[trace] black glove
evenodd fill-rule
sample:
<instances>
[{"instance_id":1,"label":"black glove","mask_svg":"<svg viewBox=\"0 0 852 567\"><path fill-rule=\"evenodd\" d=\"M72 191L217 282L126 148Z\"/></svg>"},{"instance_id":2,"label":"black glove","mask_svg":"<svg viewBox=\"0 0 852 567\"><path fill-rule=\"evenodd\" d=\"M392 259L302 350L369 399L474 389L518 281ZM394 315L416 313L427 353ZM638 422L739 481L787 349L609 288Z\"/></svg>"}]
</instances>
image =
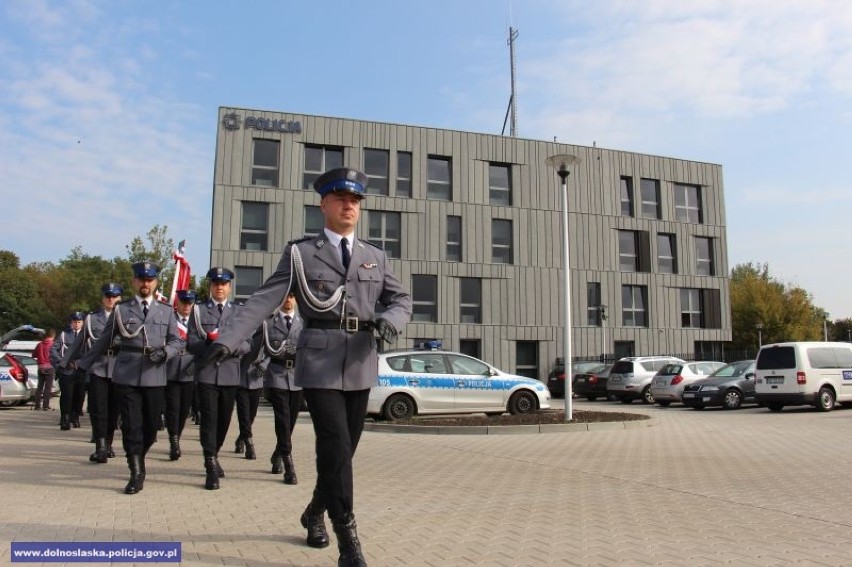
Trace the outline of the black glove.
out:
<instances>
[{"instance_id":1,"label":"black glove","mask_svg":"<svg viewBox=\"0 0 852 567\"><path fill-rule=\"evenodd\" d=\"M375 322L377 331L382 340L391 345L396 343L398 336L398 332L394 326L390 322L383 318L378 318Z\"/></svg>"},{"instance_id":2,"label":"black glove","mask_svg":"<svg viewBox=\"0 0 852 567\"><path fill-rule=\"evenodd\" d=\"M147 355L150 362L158 365L164 362L167 358L167 354L164 348L155 348L157 349L150 350Z\"/></svg>"},{"instance_id":3,"label":"black glove","mask_svg":"<svg viewBox=\"0 0 852 567\"><path fill-rule=\"evenodd\" d=\"M231 356L231 352L228 347L220 343L213 343L206 351L199 364L199 370L210 365L218 366L220 364L226 359Z\"/></svg>"}]
</instances>

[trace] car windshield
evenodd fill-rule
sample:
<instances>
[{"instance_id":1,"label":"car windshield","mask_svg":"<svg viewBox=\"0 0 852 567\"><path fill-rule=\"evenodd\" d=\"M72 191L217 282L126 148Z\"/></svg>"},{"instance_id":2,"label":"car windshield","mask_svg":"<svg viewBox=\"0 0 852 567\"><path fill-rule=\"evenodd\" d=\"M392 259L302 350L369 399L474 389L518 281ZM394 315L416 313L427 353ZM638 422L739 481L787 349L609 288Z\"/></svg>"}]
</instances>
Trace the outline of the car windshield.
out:
<instances>
[{"instance_id":1,"label":"car windshield","mask_svg":"<svg viewBox=\"0 0 852 567\"><path fill-rule=\"evenodd\" d=\"M617 361L614 365L610 373L616 374L620 374L633 373L633 361Z\"/></svg>"},{"instance_id":2,"label":"car windshield","mask_svg":"<svg viewBox=\"0 0 852 567\"><path fill-rule=\"evenodd\" d=\"M680 373L684 365L676 364L666 364L657 374L664 375L676 375Z\"/></svg>"},{"instance_id":3,"label":"car windshield","mask_svg":"<svg viewBox=\"0 0 852 567\"><path fill-rule=\"evenodd\" d=\"M711 375L715 377L735 377L744 375L753 364L753 361L742 361L740 362L732 363L722 367Z\"/></svg>"},{"instance_id":4,"label":"car windshield","mask_svg":"<svg viewBox=\"0 0 852 567\"><path fill-rule=\"evenodd\" d=\"M490 375L490 368L485 364L477 360L463 356L452 355L448 355L453 373L467 375Z\"/></svg>"}]
</instances>

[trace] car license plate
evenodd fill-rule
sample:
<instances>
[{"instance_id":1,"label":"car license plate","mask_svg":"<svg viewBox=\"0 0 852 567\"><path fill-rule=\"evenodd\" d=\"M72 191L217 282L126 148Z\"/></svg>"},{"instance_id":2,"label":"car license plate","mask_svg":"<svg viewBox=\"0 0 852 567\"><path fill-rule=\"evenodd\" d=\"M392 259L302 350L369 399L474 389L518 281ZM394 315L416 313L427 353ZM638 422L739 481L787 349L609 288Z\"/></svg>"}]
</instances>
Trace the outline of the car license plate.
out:
<instances>
[{"instance_id":1,"label":"car license plate","mask_svg":"<svg viewBox=\"0 0 852 567\"><path fill-rule=\"evenodd\" d=\"M586 381L586 379L581 377L582 378L577 378L577 383L585 383Z\"/></svg>"},{"instance_id":2,"label":"car license plate","mask_svg":"<svg viewBox=\"0 0 852 567\"><path fill-rule=\"evenodd\" d=\"M692 393L685 393L687 392L683 393L683 398L694 398L696 394Z\"/></svg>"},{"instance_id":3,"label":"car license plate","mask_svg":"<svg viewBox=\"0 0 852 567\"><path fill-rule=\"evenodd\" d=\"M619 377L611 377L609 380L609 382L613 384L617 383L621 383L621 378Z\"/></svg>"},{"instance_id":4,"label":"car license plate","mask_svg":"<svg viewBox=\"0 0 852 567\"><path fill-rule=\"evenodd\" d=\"M655 380L654 385L659 387L663 387L666 386L667 382L665 379L657 379L659 380Z\"/></svg>"},{"instance_id":5,"label":"car license plate","mask_svg":"<svg viewBox=\"0 0 852 567\"><path fill-rule=\"evenodd\" d=\"M782 377L767 377L766 379L766 383L769 384L783 384L784 382L784 378Z\"/></svg>"}]
</instances>

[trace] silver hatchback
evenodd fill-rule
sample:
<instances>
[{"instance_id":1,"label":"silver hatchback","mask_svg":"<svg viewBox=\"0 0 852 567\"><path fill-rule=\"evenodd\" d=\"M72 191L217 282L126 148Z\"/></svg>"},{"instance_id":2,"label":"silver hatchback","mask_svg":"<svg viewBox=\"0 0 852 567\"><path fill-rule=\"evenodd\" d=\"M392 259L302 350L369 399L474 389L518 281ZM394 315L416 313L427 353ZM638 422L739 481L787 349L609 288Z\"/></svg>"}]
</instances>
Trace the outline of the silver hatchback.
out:
<instances>
[{"instance_id":1,"label":"silver hatchback","mask_svg":"<svg viewBox=\"0 0 852 567\"><path fill-rule=\"evenodd\" d=\"M712 361L695 361L697 362L667 364L654 377L651 384L651 394L657 404L665 407L674 402L681 402L685 386L701 378L708 376L726 364L722 362Z\"/></svg>"},{"instance_id":2,"label":"silver hatchback","mask_svg":"<svg viewBox=\"0 0 852 567\"><path fill-rule=\"evenodd\" d=\"M650 389L651 381L658 371L668 364L677 363L682 364L686 362L678 358L667 356L649 356L645 357L625 357L615 363L610 373L607 385L608 396L619 399L623 403L627 404L638 398L642 399L643 403L648 404L654 403L654 399Z\"/></svg>"}]
</instances>

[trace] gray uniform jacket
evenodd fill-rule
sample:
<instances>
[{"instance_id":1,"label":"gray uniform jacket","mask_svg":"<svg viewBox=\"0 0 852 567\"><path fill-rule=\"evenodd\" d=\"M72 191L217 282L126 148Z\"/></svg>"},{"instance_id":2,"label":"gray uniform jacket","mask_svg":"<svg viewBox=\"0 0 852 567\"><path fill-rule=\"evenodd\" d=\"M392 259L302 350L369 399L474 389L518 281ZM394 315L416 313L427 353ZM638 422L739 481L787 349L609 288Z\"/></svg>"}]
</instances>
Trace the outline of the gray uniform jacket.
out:
<instances>
[{"instance_id":1,"label":"gray uniform jacket","mask_svg":"<svg viewBox=\"0 0 852 567\"><path fill-rule=\"evenodd\" d=\"M179 354L167 361L167 380L170 382L194 382L194 376L190 375L186 375L186 370L192 361L194 356L186 350L186 345L185 332L182 332L179 326L179 333L183 341ZM176 314L176 318L180 316Z\"/></svg>"},{"instance_id":2,"label":"gray uniform jacket","mask_svg":"<svg viewBox=\"0 0 852 567\"><path fill-rule=\"evenodd\" d=\"M66 329L57 336L51 348L49 355L52 365L56 368L58 373L65 374L72 374L74 369L69 369L66 365L66 356L68 352L73 345L77 338L72 330ZM79 331L78 336L82 336L82 331Z\"/></svg>"},{"instance_id":3,"label":"gray uniform jacket","mask_svg":"<svg viewBox=\"0 0 852 567\"><path fill-rule=\"evenodd\" d=\"M152 300L147 317L143 316L142 305L134 297L117 304L107 322L104 330L92 346L91 350L79 360L78 366L89 371L97 359L110 350L117 353L112 378L114 384L139 387L158 387L167 385L166 363L154 364L143 349L164 348L167 358L171 358L178 355L182 348L183 342L177 330L177 321L172 307L156 300ZM124 329L130 337L124 336L117 320L119 315Z\"/></svg>"},{"instance_id":4,"label":"gray uniform jacket","mask_svg":"<svg viewBox=\"0 0 852 567\"><path fill-rule=\"evenodd\" d=\"M87 315L82 328L74 343L68 350L62 360L62 365L67 367L69 363L74 362L83 357L92 347L94 343L102 333L109 319L109 314L102 308ZM110 355L108 350L104 355L95 360L88 373L105 378L112 378L115 361L115 357Z\"/></svg>"},{"instance_id":5,"label":"gray uniform jacket","mask_svg":"<svg viewBox=\"0 0 852 567\"><path fill-rule=\"evenodd\" d=\"M285 340L290 342L294 347L298 344L298 339L303 327L303 320L298 314L294 314L289 332L283 317L278 310L275 314L264 320L260 331L256 336L258 347L262 351L268 362L263 382L264 387L294 391L301 390L301 387L295 385L295 355L282 353L275 355L267 349L266 342L263 335L263 329L265 325L270 348L278 352Z\"/></svg>"},{"instance_id":6,"label":"gray uniform jacket","mask_svg":"<svg viewBox=\"0 0 852 567\"><path fill-rule=\"evenodd\" d=\"M208 347L213 341L208 341L207 334L216 330L221 333L223 328L227 327L232 320L242 307L231 302L227 302L222 313L218 313L217 304L209 299L206 303L198 305L194 308L189 321L187 333L187 350L194 355L196 362L196 369L195 378L196 382L221 386L239 386L241 377L241 366L240 357L250 350L250 342L248 338L244 337L237 341L232 349L233 356L227 359L217 366L209 365L198 371L200 360L206 352Z\"/></svg>"},{"instance_id":7,"label":"gray uniform jacket","mask_svg":"<svg viewBox=\"0 0 852 567\"><path fill-rule=\"evenodd\" d=\"M378 363L376 341L372 332L348 332L341 327L343 317L356 317L362 322L376 319L376 302L387 308L380 314L400 332L412 314L411 298L392 271L384 250L357 238L352 248L349 272L344 270L338 250L328 241L324 232L315 237L287 243L276 271L250 298L216 341L234 350L245 337L251 336L263 320L280 306L288 290L296 294L299 315L306 321L297 344L295 384L299 387L351 391L371 388L377 383ZM298 247L302 258L308 289L319 300L328 299L339 286L345 284L345 314L341 300L331 311L321 312L313 307L291 272L292 246ZM339 328L312 328L311 321L334 325Z\"/></svg>"}]
</instances>

